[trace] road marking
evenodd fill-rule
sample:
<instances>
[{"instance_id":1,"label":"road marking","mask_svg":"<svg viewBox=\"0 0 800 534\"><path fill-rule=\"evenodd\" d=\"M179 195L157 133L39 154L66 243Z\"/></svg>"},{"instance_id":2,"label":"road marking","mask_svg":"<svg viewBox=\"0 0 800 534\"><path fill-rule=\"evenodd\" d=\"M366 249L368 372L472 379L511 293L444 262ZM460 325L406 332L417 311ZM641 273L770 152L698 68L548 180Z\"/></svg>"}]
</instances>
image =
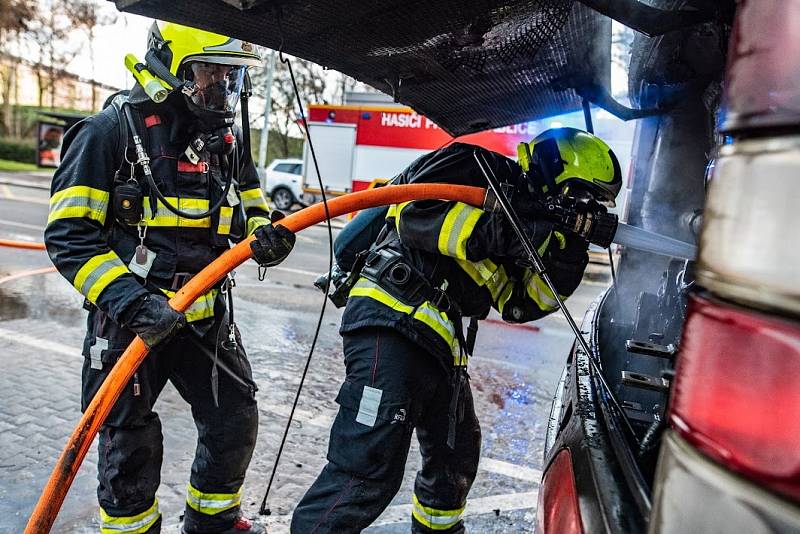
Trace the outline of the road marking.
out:
<instances>
[{"instance_id":1,"label":"road marking","mask_svg":"<svg viewBox=\"0 0 800 534\"><path fill-rule=\"evenodd\" d=\"M72 357L79 356L80 352L74 349L69 349L61 344L30 336L13 331L0 329L0 338L11 342L24 345L47 352L53 352Z\"/></svg>"},{"instance_id":2,"label":"road marking","mask_svg":"<svg viewBox=\"0 0 800 534\"><path fill-rule=\"evenodd\" d=\"M490 472L514 478L531 482L540 483L542 476L542 472L536 469L530 468L504 461L485 457L481 457L479 465L479 469Z\"/></svg>"},{"instance_id":3,"label":"road marking","mask_svg":"<svg viewBox=\"0 0 800 534\"><path fill-rule=\"evenodd\" d=\"M321 273L317 272L317 273L300 269L293 268L280 266L276 266L271 269L297 274L318 277Z\"/></svg>"},{"instance_id":4,"label":"road marking","mask_svg":"<svg viewBox=\"0 0 800 534\"><path fill-rule=\"evenodd\" d=\"M537 508L538 490L528 492L503 494L471 499L468 499L464 516L473 516L491 513L498 509L502 513L518 510L533 509ZM395 524L410 523L412 506L411 504L389 506L384 512L370 527L376 527ZM263 519L263 523L268 527L270 532L285 532L283 528L288 527L292 514L275 514Z\"/></svg>"},{"instance_id":5,"label":"road marking","mask_svg":"<svg viewBox=\"0 0 800 534\"><path fill-rule=\"evenodd\" d=\"M14 199L14 195L10 188L6 185L2 185L1 187L0 185L0 190L2 190L3 196L3 198L10 199Z\"/></svg>"},{"instance_id":6,"label":"road marking","mask_svg":"<svg viewBox=\"0 0 800 534\"><path fill-rule=\"evenodd\" d=\"M23 228L36 230L40 232L43 231L43 227L40 225L35 225L2 219L0 219L0 224L19 227Z\"/></svg>"},{"instance_id":7,"label":"road marking","mask_svg":"<svg viewBox=\"0 0 800 534\"><path fill-rule=\"evenodd\" d=\"M538 490L529 492L504 494L472 499L468 499L464 516L472 516L491 513L497 510L504 512L533 508L537 507ZM410 522L412 506L411 504L389 506L372 526L378 526Z\"/></svg>"}]
</instances>

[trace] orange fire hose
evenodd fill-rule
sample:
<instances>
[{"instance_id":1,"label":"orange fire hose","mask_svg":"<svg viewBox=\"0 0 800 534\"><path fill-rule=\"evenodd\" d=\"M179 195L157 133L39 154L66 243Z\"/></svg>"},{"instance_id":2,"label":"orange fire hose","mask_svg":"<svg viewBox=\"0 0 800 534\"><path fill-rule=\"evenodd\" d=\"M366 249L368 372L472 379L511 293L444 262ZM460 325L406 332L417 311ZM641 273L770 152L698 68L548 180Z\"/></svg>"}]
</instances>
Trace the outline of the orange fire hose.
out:
<instances>
[{"instance_id":1,"label":"orange fire hose","mask_svg":"<svg viewBox=\"0 0 800 534\"><path fill-rule=\"evenodd\" d=\"M19 248L23 249L40 250L45 250L45 246L44 243L31 242L25 241L19 241L3 239L0 239L0 246L4 247Z\"/></svg>"},{"instance_id":2,"label":"orange fire hose","mask_svg":"<svg viewBox=\"0 0 800 534\"><path fill-rule=\"evenodd\" d=\"M138 336L129 346L117 362L85 411L62 452L38 501L24 532L28 534L49 533L74 478L95 436L121 393L149 351ZM400 203L413 200L436 199L459 201L475 206L483 206L486 190L482 188L439 184L413 184L379 188L348 194L328 201L329 216L334 217L355 211L377 206ZM169 302L175 310L184 311L201 295L207 292L228 273L251 257L250 237L228 250L189 281ZM292 214L278 222L295 233L325 220L325 206L319 203Z\"/></svg>"}]
</instances>

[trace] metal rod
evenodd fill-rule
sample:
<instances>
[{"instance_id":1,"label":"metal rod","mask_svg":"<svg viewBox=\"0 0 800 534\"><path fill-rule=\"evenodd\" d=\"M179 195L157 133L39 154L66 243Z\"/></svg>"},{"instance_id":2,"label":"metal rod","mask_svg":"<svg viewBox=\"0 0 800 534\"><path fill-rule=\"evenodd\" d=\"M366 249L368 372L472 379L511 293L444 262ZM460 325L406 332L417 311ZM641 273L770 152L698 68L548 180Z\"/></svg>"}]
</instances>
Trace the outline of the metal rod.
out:
<instances>
[{"instance_id":1,"label":"metal rod","mask_svg":"<svg viewBox=\"0 0 800 534\"><path fill-rule=\"evenodd\" d=\"M587 132L594 134L594 130L592 117L591 112L590 102L585 96L582 100L582 104L583 110L586 129Z\"/></svg>"},{"instance_id":2,"label":"metal rod","mask_svg":"<svg viewBox=\"0 0 800 534\"><path fill-rule=\"evenodd\" d=\"M485 159L475 151L473 155L481 171L488 183L503 211L521 242L529 261L533 266L537 273L550 289L558 305L574 334L578 343L587 356L590 364L595 370L598 378L634 441L638 444L638 439L631 425L629 420L605 378L595 356L560 296L551 280L541 257L523 228L521 220L503 191L500 184Z\"/></svg>"},{"instance_id":3,"label":"metal rod","mask_svg":"<svg viewBox=\"0 0 800 534\"><path fill-rule=\"evenodd\" d=\"M573 318L567 309L556 288L551 280L541 257L523 228L522 223L509 201L494 174L486 171L490 168L488 164L476 151L473 155L496 198L508 219L514 231L519 238L529 261L533 264L536 271L550 289L557 303L578 341L587 355L591 354L589 347Z\"/></svg>"}]
</instances>

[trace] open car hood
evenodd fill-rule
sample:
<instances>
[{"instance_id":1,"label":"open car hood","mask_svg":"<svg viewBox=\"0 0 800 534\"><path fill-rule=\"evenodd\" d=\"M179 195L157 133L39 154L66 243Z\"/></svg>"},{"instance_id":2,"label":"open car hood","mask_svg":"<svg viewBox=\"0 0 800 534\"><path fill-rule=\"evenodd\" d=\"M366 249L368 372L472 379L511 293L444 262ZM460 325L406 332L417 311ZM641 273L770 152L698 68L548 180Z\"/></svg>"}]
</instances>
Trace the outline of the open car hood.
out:
<instances>
[{"instance_id":1,"label":"open car hood","mask_svg":"<svg viewBox=\"0 0 800 534\"><path fill-rule=\"evenodd\" d=\"M287 53L338 70L393 96L398 101L425 115L454 136L546 117L580 109L581 100L574 88L588 86L608 88L610 83L611 20L573 0L493 0L471 1L439 0L376 0L368 1L328 0L287 1L247 0L113 0L120 10L188 25L236 37Z\"/></svg>"}]
</instances>

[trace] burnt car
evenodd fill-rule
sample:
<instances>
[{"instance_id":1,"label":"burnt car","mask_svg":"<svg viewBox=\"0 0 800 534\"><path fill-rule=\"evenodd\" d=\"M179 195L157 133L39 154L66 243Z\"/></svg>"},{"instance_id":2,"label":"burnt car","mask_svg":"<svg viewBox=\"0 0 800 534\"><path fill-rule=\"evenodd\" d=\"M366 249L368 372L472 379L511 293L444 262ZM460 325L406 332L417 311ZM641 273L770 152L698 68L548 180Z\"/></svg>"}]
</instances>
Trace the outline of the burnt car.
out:
<instances>
[{"instance_id":1,"label":"burnt car","mask_svg":"<svg viewBox=\"0 0 800 534\"><path fill-rule=\"evenodd\" d=\"M622 532L800 532L800 245L796 229L800 220L800 3L795 0L487 0L479 2L395 2L223 0L115 0L120 9L232 35L334 68L394 96L455 136L582 109L590 103L637 124L629 181L628 224L687 242L700 242L696 262L628 249L621 251L614 283L590 308L580 325L590 350L573 346L557 388L548 427L537 527L543 533ZM612 19L635 30L628 70L631 107L614 100L610 93Z\"/></svg>"}]
</instances>

